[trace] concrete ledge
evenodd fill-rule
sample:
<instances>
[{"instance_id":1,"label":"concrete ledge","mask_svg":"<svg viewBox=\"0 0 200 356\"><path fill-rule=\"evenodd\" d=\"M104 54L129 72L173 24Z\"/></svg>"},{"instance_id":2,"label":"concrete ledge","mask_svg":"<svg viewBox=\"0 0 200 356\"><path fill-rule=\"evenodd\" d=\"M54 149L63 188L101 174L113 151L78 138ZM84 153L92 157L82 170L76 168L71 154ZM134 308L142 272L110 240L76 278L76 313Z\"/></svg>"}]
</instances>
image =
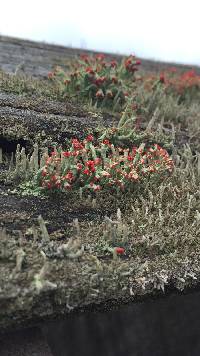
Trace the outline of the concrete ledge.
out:
<instances>
[{"instance_id":1,"label":"concrete ledge","mask_svg":"<svg viewBox=\"0 0 200 356\"><path fill-rule=\"evenodd\" d=\"M47 343L44 338L39 328L33 328L6 334L0 336L0 355L3 356L52 356L52 354Z\"/></svg>"}]
</instances>

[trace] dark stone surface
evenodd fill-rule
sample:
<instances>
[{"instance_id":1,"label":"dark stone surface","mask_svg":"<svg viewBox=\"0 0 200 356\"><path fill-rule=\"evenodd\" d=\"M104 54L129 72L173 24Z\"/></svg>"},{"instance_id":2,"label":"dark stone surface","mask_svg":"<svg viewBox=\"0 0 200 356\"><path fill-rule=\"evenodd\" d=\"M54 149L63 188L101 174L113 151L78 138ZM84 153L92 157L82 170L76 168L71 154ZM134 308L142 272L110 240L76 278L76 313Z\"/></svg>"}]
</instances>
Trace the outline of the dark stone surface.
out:
<instances>
[{"instance_id":1,"label":"dark stone surface","mask_svg":"<svg viewBox=\"0 0 200 356\"><path fill-rule=\"evenodd\" d=\"M0 356L53 356L44 338L41 333L41 331L37 328L28 329L7 334L1 335L0 338Z\"/></svg>"},{"instance_id":2,"label":"dark stone surface","mask_svg":"<svg viewBox=\"0 0 200 356\"><path fill-rule=\"evenodd\" d=\"M77 317L69 317L64 321L59 321L47 324L43 327L43 331L48 341L54 356L142 356L200 356L200 292L195 292L187 295L173 295L160 299L148 301L123 307L118 310L102 313L93 313L87 314Z\"/></svg>"}]
</instances>

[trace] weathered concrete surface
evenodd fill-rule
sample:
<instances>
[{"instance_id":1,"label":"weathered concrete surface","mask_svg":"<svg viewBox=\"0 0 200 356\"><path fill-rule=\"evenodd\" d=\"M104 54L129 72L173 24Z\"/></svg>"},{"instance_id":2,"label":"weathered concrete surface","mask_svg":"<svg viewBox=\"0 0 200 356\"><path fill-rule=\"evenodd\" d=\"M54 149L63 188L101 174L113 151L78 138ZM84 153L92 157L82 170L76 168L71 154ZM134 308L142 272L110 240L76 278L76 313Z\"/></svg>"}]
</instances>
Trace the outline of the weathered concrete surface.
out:
<instances>
[{"instance_id":1,"label":"weathered concrete surface","mask_svg":"<svg viewBox=\"0 0 200 356\"><path fill-rule=\"evenodd\" d=\"M47 343L42 335L41 331L37 328L28 329L5 334L0 336L0 355L3 356L52 356L52 354Z\"/></svg>"},{"instance_id":2,"label":"weathered concrete surface","mask_svg":"<svg viewBox=\"0 0 200 356\"><path fill-rule=\"evenodd\" d=\"M187 295L171 295L164 298L153 300L147 300L141 303L133 303L127 306L123 306L119 309L111 311L108 310L102 313L93 313L80 315L75 317L71 316L64 320L57 320L56 322L47 324L43 327L44 332L55 356L129 356L200 356L200 315L199 304L200 292L196 291Z\"/></svg>"},{"instance_id":3,"label":"weathered concrete surface","mask_svg":"<svg viewBox=\"0 0 200 356\"><path fill-rule=\"evenodd\" d=\"M0 145L4 146L9 143L4 144L5 140L10 141L23 139L24 142L32 143L36 141L48 146L52 142L64 143L67 138L76 137L83 138L90 130L94 130L98 127L106 127L111 126L114 121L113 117L107 114L103 115L98 115L94 113L91 113L83 109L78 105L74 105L68 100L64 103L53 101L39 97L27 97L11 94L0 93Z\"/></svg>"},{"instance_id":4,"label":"weathered concrete surface","mask_svg":"<svg viewBox=\"0 0 200 356\"><path fill-rule=\"evenodd\" d=\"M30 41L22 40L8 37L0 36L0 68L6 72L14 73L18 65L23 65L22 69L26 74L30 74L36 76L46 76L51 69L53 65L61 63L61 58L67 58L76 54L81 51L74 49L68 48L61 46L56 46L43 43L39 43Z\"/></svg>"},{"instance_id":5,"label":"weathered concrete surface","mask_svg":"<svg viewBox=\"0 0 200 356\"><path fill-rule=\"evenodd\" d=\"M26 74L30 74L34 76L40 76L45 77L52 68L52 66L62 64L64 60L76 55L78 55L84 52L90 52L81 49L66 47L58 45L54 45L42 43L3 36L0 36L0 68L6 72L14 73L16 69L19 64L21 68L20 70Z\"/></svg>"}]
</instances>

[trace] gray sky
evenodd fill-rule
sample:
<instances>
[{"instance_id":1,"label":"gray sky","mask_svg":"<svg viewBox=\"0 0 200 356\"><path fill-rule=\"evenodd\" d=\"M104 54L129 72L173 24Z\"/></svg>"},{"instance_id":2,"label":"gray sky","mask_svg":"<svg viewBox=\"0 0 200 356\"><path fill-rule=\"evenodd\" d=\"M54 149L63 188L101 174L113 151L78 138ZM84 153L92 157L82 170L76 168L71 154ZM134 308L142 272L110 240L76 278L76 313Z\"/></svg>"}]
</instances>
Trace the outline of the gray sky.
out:
<instances>
[{"instance_id":1,"label":"gray sky","mask_svg":"<svg viewBox=\"0 0 200 356\"><path fill-rule=\"evenodd\" d=\"M0 34L46 42L97 50L127 54L134 53L139 56L142 57L200 65L200 0L119 0L33 0L1 0L0 25Z\"/></svg>"}]
</instances>

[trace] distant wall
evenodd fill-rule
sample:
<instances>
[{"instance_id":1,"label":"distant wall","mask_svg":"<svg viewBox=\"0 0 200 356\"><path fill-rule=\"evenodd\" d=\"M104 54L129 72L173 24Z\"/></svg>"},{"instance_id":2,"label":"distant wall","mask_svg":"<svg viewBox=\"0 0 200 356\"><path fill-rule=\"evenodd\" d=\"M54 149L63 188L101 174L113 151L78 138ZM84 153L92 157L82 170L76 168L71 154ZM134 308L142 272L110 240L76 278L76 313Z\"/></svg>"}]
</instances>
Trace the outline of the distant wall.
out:
<instances>
[{"instance_id":1,"label":"distant wall","mask_svg":"<svg viewBox=\"0 0 200 356\"><path fill-rule=\"evenodd\" d=\"M65 59L82 53L92 53L91 51L49 44L36 42L8 37L4 36L0 36L0 69L6 72L10 73L14 73L17 67L25 73L30 75L37 76L45 77L54 65L62 64ZM200 73L200 67L190 66L177 65L173 63L166 63L143 59L142 60L142 67L147 70L162 70L166 68L171 66L175 66L181 70L188 70L194 68ZM116 58L122 58L118 55L109 54L107 55Z\"/></svg>"}]
</instances>

